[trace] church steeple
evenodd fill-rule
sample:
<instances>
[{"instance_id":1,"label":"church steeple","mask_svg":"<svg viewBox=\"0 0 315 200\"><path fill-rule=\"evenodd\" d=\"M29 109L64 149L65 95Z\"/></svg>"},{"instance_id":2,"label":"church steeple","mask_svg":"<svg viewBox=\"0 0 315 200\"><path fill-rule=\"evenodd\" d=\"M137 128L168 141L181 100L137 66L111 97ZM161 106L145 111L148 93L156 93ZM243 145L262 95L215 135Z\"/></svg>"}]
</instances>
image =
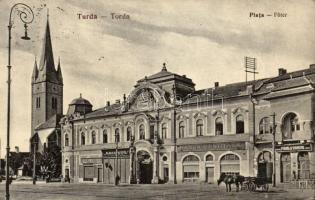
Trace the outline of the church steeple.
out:
<instances>
[{"instance_id":1,"label":"church steeple","mask_svg":"<svg viewBox=\"0 0 315 200\"><path fill-rule=\"evenodd\" d=\"M58 80L61 82L59 83L63 83L63 79L61 69L60 62L60 58L59 56L58 61L57 74Z\"/></svg>"},{"instance_id":2,"label":"church steeple","mask_svg":"<svg viewBox=\"0 0 315 200\"><path fill-rule=\"evenodd\" d=\"M32 76L32 82L33 84L36 80L38 76L38 72L37 61L35 57L35 59L34 66Z\"/></svg>"},{"instance_id":3,"label":"church steeple","mask_svg":"<svg viewBox=\"0 0 315 200\"><path fill-rule=\"evenodd\" d=\"M40 60L35 60L34 67L32 77L32 112L31 135L35 134L37 126L45 122L56 115L63 115L63 83L60 63L60 59L57 66L55 67L53 53L49 20L47 14L47 19L41 52L40 53ZM57 71L56 67L58 67Z\"/></svg>"},{"instance_id":4,"label":"church steeple","mask_svg":"<svg viewBox=\"0 0 315 200\"><path fill-rule=\"evenodd\" d=\"M47 20L45 32L40 60L39 65L39 81L43 81L58 82L57 72L55 68L53 53L52 46L49 21L47 14Z\"/></svg>"}]
</instances>

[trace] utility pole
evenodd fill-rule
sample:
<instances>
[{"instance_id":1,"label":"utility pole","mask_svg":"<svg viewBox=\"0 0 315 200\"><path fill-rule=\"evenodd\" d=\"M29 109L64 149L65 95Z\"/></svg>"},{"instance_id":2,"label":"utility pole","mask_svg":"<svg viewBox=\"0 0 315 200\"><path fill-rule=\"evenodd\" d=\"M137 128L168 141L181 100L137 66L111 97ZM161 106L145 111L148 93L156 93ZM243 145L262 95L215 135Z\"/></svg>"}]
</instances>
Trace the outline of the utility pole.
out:
<instances>
[{"instance_id":1,"label":"utility pole","mask_svg":"<svg viewBox=\"0 0 315 200\"><path fill-rule=\"evenodd\" d=\"M34 140L36 140L34 137L33 148L33 185L37 184L36 183L36 141Z\"/></svg>"},{"instance_id":2,"label":"utility pole","mask_svg":"<svg viewBox=\"0 0 315 200\"><path fill-rule=\"evenodd\" d=\"M275 144L276 140L275 142L276 129L276 125L275 118L276 114L274 112L273 115L271 115L273 118L273 139L272 143L273 153L273 177L272 179L273 187L276 187L276 165L275 161L276 163L276 157L275 159L276 155L275 147L276 143Z\"/></svg>"}]
</instances>

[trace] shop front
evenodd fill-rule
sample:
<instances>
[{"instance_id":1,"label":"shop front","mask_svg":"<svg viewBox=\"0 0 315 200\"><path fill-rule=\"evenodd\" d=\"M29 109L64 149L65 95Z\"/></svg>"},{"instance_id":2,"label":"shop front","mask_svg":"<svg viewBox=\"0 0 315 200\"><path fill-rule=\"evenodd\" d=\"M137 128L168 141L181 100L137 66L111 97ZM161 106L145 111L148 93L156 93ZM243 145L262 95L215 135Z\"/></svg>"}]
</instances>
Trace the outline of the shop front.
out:
<instances>
[{"instance_id":1,"label":"shop front","mask_svg":"<svg viewBox=\"0 0 315 200\"><path fill-rule=\"evenodd\" d=\"M222 143L211 143L201 144L179 145L177 148L178 152L177 169L178 182L198 182L215 183L218 178L219 178L221 173L232 174L239 174L243 175L248 176L250 172L250 163L248 159L248 152L246 149L246 142L226 142Z\"/></svg>"},{"instance_id":2,"label":"shop front","mask_svg":"<svg viewBox=\"0 0 315 200\"><path fill-rule=\"evenodd\" d=\"M102 183L103 182L107 184L114 184L115 178L118 174L120 184L121 183L129 183L130 177L130 165L131 167L130 159L130 152L129 148L119 148L121 149L117 149L117 153L115 149L106 149L102 151L103 157L103 179Z\"/></svg>"},{"instance_id":3,"label":"shop front","mask_svg":"<svg viewBox=\"0 0 315 200\"><path fill-rule=\"evenodd\" d=\"M296 180L306 180L315 178L315 170L311 168L312 162L311 157L314 157L313 147L312 143L307 143L303 144L297 143L292 144L282 144L276 146L276 150L279 156L280 165L280 182L288 182Z\"/></svg>"}]
</instances>

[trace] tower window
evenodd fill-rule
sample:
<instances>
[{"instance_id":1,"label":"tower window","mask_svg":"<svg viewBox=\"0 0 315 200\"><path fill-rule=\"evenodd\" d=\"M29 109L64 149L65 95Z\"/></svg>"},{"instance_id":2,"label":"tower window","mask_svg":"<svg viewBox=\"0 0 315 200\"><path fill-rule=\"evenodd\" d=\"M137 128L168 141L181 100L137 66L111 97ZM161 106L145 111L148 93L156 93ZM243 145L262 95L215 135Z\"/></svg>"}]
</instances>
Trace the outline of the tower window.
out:
<instances>
[{"instance_id":1,"label":"tower window","mask_svg":"<svg viewBox=\"0 0 315 200\"><path fill-rule=\"evenodd\" d=\"M36 97L36 108L40 108L40 97Z\"/></svg>"},{"instance_id":2,"label":"tower window","mask_svg":"<svg viewBox=\"0 0 315 200\"><path fill-rule=\"evenodd\" d=\"M52 97L52 109L57 109L57 98L56 97Z\"/></svg>"}]
</instances>

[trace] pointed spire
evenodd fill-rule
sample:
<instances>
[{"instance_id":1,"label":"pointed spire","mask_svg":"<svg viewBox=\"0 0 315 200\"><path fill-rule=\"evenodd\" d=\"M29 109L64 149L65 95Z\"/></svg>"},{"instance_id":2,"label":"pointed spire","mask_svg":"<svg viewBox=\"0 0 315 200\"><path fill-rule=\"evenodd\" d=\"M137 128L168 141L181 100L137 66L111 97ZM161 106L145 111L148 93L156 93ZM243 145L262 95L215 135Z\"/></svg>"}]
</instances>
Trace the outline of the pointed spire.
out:
<instances>
[{"instance_id":1,"label":"pointed spire","mask_svg":"<svg viewBox=\"0 0 315 200\"><path fill-rule=\"evenodd\" d=\"M58 57L58 61L57 74L58 80L61 82L59 83L63 83L63 79L61 70L60 61L60 57Z\"/></svg>"},{"instance_id":2,"label":"pointed spire","mask_svg":"<svg viewBox=\"0 0 315 200\"><path fill-rule=\"evenodd\" d=\"M41 57L39 65L39 70L41 70L42 72L43 68L46 72L46 73L55 72L55 68L53 54L51 39L49 21L48 17L49 15L47 13L47 22L46 26L45 35L43 40L43 44L42 48ZM45 68L47 69L44 69Z\"/></svg>"},{"instance_id":3,"label":"pointed spire","mask_svg":"<svg viewBox=\"0 0 315 200\"><path fill-rule=\"evenodd\" d=\"M32 78L32 82L35 82L38 76L38 70L36 57L35 56L34 68L33 69Z\"/></svg>"}]
</instances>

